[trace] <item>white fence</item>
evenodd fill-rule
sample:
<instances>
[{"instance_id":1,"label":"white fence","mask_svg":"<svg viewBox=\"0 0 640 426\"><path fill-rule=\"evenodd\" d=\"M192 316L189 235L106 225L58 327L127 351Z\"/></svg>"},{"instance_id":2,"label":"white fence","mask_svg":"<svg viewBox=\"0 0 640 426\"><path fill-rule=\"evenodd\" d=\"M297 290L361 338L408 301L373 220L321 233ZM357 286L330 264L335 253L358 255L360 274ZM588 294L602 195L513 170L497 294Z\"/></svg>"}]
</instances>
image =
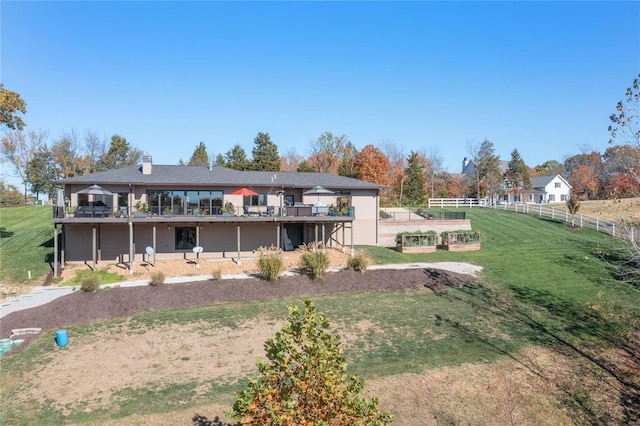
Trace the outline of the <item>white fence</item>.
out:
<instances>
[{"instance_id":1,"label":"white fence","mask_svg":"<svg viewBox=\"0 0 640 426\"><path fill-rule=\"evenodd\" d=\"M429 208L448 207L480 207L504 210L527 214L533 214L554 219L563 220L566 222L573 222L576 226L590 228L600 231L619 238L628 238L632 240L640 238L640 235L633 235L639 231L630 226L625 226L621 224L587 216L582 214L577 214L573 217L567 210L546 204L529 204L525 203L503 204L489 204L488 199L429 199Z\"/></svg>"}]
</instances>

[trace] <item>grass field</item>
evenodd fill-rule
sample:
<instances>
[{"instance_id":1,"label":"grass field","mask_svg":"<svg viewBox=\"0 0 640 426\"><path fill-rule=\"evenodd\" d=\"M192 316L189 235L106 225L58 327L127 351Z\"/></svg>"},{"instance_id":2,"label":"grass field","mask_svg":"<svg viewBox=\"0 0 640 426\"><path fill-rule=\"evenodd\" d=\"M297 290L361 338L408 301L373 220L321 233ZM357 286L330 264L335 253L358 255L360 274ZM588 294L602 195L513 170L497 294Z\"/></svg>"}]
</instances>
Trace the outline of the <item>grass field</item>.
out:
<instances>
[{"instance_id":1,"label":"grass field","mask_svg":"<svg viewBox=\"0 0 640 426\"><path fill-rule=\"evenodd\" d=\"M640 365L639 346L640 291L615 280L615 268L597 255L615 249L615 241L608 236L589 229L569 229L565 223L505 211L466 209L474 229L482 233L483 250L463 253L403 254L389 248L365 247L377 263L429 261L458 261L479 264L485 269L478 283L436 293L426 290L331 295L314 298L319 311L328 315L344 342L351 372L362 376L383 407L396 413L397 424L623 424L640 416ZM255 369L223 369L226 355L252 364L260 353L250 350L237 354L228 352L233 342L258 324L279 324L286 316L286 306L297 299L235 304L223 304L145 314L130 318L69 327L74 343L66 350L53 350L53 330L18 355L2 359L0 414L4 424L189 424L196 417L212 422L231 406L234 391L240 389ZM141 376L136 383L113 384L105 378L141 368L143 362L151 362L151 373ZM219 363L223 373L191 377L184 365ZM144 341L149 348L122 354L124 361L109 353ZM88 391L66 401L59 395L82 387L84 378ZM67 381L67 375L75 377L61 391L46 393L58 381ZM213 338L211 346L197 346L206 338ZM261 342L272 335L264 334L255 339ZM105 384L96 380L102 370ZM86 374L77 373L86 364Z\"/></svg>"},{"instance_id":2,"label":"grass field","mask_svg":"<svg viewBox=\"0 0 640 426\"><path fill-rule=\"evenodd\" d=\"M45 275L51 271L53 259L53 239L52 210L50 206L23 206L25 207L0 208L0 279L3 284L30 285L41 285Z\"/></svg>"}]
</instances>

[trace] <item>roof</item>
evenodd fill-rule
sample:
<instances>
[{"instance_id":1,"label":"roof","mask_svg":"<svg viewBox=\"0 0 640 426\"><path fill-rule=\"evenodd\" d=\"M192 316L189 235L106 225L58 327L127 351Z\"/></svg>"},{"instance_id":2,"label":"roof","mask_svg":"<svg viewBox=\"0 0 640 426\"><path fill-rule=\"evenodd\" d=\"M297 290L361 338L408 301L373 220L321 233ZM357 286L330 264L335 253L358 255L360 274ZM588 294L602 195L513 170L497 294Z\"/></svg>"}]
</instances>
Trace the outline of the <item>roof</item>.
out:
<instances>
[{"instance_id":1,"label":"roof","mask_svg":"<svg viewBox=\"0 0 640 426\"><path fill-rule=\"evenodd\" d=\"M549 175L545 176L537 176L531 177L531 183L533 188L544 188L555 179L558 178L566 184L571 189L571 185L560 175Z\"/></svg>"},{"instance_id":2,"label":"roof","mask_svg":"<svg viewBox=\"0 0 640 426\"><path fill-rule=\"evenodd\" d=\"M97 184L101 185L116 184L157 185L196 185L255 186L280 186L290 188L308 188L319 185L329 189L347 188L356 189L382 189L384 185L327 173L299 172L247 171L240 171L220 166L207 167L203 166L152 165L152 170L150 174L142 174L142 167L139 165L58 180L54 183L63 184Z\"/></svg>"}]
</instances>

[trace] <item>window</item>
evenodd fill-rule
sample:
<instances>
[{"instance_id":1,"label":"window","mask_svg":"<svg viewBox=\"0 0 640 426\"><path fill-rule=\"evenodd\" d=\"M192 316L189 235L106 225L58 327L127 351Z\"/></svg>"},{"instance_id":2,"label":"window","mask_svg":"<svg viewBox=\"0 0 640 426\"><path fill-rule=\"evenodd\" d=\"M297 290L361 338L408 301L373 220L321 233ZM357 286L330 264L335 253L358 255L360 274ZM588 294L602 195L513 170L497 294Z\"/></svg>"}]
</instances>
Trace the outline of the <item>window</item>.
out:
<instances>
[{"instance_id":1,"label":"window","mask_svg":"<svg viewBox=\"0 0 640 426\"><path fill-rule=\"evenodd\" d=\"M561 188L561 183L559 182L555 182L555 188Z\"/></svg>"},{"instance_id":2,"label":"window","mask_svg":"<svg viewBox=\"0 0 640 426\"><path fill-rule=\"evenodd\" d=\"M549 202L554 202L555 200L555 196L554 194L550 194L549 197Z\"/></svg>"},{"instance_id":3,"label":"window","mask_svg":"<svg viewBox=\"0 0 640 426\"><path fill-rule=\"evenodd\" d=\"M251 195L243 197L243 205L246 206L264 206L266 205L267 195L266 193L261 193L258 195L251 196Z\"/></svg>"},{"instance_id":4,"label":"window","mask_svg":"<svg viewBox=\"0 0 640 426\"><path fill-rule=\"evenodd\" d=\"M561 196L561 201L567 201L567 195L563 194Z\"/></svg>"},{"instance_id":5,"label":"window","mask_svg":"<svg viewBox=\"0 0 640 426\"><path fill-rule=\"evenodd\" d=\"M175 250L189 250L194 248L196 244L196 227L175 227Z\"/></svg>"}]
</instances>

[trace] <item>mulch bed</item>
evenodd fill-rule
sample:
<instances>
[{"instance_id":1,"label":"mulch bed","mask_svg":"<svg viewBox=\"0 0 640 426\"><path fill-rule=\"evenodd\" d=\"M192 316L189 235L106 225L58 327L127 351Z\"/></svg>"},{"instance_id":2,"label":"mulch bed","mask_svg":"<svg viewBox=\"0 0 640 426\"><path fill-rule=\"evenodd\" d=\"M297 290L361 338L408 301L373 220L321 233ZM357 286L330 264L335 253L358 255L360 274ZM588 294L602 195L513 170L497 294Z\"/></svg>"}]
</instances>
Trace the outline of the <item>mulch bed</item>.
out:
<instances>
[{"instance_id":1,"label":"mulch bed","mask_svg":"<svg viewBox=\"0 0 640 426\"><path fill-rule=\"evenodd\" d=\"M325 274L323 279L314 281L305 275L281 278L273 282L255 278L212 281L139 287L117 288L93 293L75 292L38 307L12 313L1 319L0 338L10 337L12 329L38 327L44 331L92 321L126 317L150 311L204 305L223 302L240 302L281 298L302 297L325 294L365 291L396 290L414 288L428 288L434 291L447 287L458 286L475 281L475 276L431 268L394 270L393 269L371 270L364 273L348 271ZM26 342L5 355L13 355L26 347L37 335L19 336Z\"/></svg>"}]
</instances>

